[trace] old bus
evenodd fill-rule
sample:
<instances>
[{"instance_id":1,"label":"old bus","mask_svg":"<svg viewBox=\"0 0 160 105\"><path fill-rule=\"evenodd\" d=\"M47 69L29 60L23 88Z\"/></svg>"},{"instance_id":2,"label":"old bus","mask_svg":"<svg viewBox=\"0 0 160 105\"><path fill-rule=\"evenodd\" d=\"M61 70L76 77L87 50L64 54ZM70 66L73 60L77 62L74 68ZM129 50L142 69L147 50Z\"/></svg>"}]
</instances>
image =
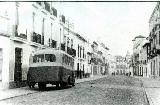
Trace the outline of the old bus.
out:
<instances>
[{"instance_id":1,"label":"old bus","mask_svg":"<svg viewBox=\"0 0 160 105\"><path fill-rule=\"evenodd\" d=\"M29 70L27 76L27 81L30 88L34 86L37 82L38 84L39 89L44 89L46 88L46 84L49 84L56 85L58 88L60 84L60 86L63 87L67 86L68 84L74 86L75 82L74 67L74 58L68 54L63 51L54 49L42 49L37 51L33 54L32 55L30 59L30 65Z\"/></svg>"}]
</instances>

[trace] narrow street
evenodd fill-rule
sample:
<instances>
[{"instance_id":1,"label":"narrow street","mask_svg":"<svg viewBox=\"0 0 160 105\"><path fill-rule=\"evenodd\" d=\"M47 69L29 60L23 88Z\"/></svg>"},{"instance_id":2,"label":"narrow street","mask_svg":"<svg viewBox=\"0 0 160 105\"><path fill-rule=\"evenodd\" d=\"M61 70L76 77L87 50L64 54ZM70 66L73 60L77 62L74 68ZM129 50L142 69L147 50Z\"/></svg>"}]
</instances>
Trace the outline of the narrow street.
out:
<instances>
[{"instance_id":1,"label":"narrow street","mask_svg":"<svg viewBox=\"0 0 160 105\"><path fill-rule=\"evenodd\" d=\"M149 105L146 98L143 88L143 85L141 81L137 79L132 77L120 76L109 76L107 77L91 81L89 81L77 84L76 85L75 87L69 87L65 89L58 89L54 87L49 87L44 91L39 91L38 88L33 89L38 92L35 93L26 95L5 100L1 101L0 104L1 105L50 105Z\"/></svg>"}]
</instances>

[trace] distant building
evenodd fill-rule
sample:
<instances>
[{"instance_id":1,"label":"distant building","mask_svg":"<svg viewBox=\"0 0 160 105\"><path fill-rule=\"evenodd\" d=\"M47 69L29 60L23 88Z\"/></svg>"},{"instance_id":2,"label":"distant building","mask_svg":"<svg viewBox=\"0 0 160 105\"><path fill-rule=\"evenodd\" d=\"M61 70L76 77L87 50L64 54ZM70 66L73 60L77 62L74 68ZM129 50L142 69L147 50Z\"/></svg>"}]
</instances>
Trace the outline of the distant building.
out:
<instances>
[{"instance_id":1,"label":"distant building","mask_svg":"<svg viewBox=\"0 0 160 105\"><path fill-rule=\"evenodd\" d=\"M108 69L107 54L109 49L102 43L101 43L94 41L93 42L91 45L91 54L92 52L91 57L91 73L92 77L94 75L104 75L108 74Z\"/></svg>"},{"instance_id":2,"label":"distant building","mask_svg":"<svg viewBox=\"0 0 160 105\"><path fill-rule=\"evenodd\" d=\"M119 56L115 56L116 60L116 75L126 75L127 71L127 65L125 57Z\"/></svg>"},{"instance_id":3,"label":"distant building","mask_svg":"<svg viewBox=\"0 0 160 105\"><path fill-rule=\"evenodd\" d=\"M133 71L131 67L131 56L129 52L127 52L125 57L126 67L126 75L131 76L129 75L133 75Z\"/></svg>"},{"instance_id":4,"label":"distant building","mask_svg":"<svg viewBox=\"0 0 160 105\"><path fill-rule=\"evenodd\" d=\"M116 73L116 60L115 56L114 56L110 54L107 55L108 63L108 71L109 73L107 74L111 75L115 75Z\"/></svg>"},{"instance_id":5,"label":"distant building","mask_svg":"<svg viewBox=\"0 0 160 105\"><path fill-rule=\"evenodd\" d=\"M132 41L133 41L133 66L132 64L133 68L133 75L140 76L142 76L143 72L142 74L143 71L140 66L140 52L142 45L141 46L142 42L146 39L146 37L139 35L140 36L136 36Z\"/></svg>"}]
</instances>

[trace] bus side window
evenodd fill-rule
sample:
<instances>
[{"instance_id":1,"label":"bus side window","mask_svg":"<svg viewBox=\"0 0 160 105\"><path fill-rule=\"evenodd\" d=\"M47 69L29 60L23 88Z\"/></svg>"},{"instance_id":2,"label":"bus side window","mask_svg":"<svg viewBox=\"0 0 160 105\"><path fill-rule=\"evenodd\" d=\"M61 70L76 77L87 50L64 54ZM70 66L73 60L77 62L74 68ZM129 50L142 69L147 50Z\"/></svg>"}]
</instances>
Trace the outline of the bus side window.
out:
<instances>
[{"instance_id":1,"label":"bus side window","mask_svg":"<svg viewBox=\"0 0 160 105\"><path fill-rule=\"evenodd\" d=\"M53 54L45 54L45 61L50 62L55 62L56 60L56 56Z\"/></svg>"},{"instance_id":2,"label":"bus side window","mask_svg":"<svg viewBox=\"0 0 160 105\"><path fill-rule=\"evenodd\" d=\"M62 59L62 63L64 63L64 55L63 53Z\"/></svg>"},{"instance_id":3,"label":"bus side window","mask_svg":"<svg viewBox=\"0 0 160 105\"><path fill-rule=\"evenodd\" d=\"M67 56L65 54L65 63L67 66Z\"/></svg>"},{"instance_id":4,"label":"bus side window","mask_svg":"<svg viewBox=\"0 0 160 105\"><path fill-rule=\"evenodd\" d=\"M42 55L39 55L40 59L40 62L44 62L44 54L40 54Z\"/></svg>"},{"instance_id":5,"label":"bus side window","mask_svg":"<svg viewBox=\"0 0 160 105\"><path fill-rule=\"evenodd\" d=\"M51 62L55 62L56 60L56 56L54 54L50 54L50 60Z\"/></svg>"},{"instance_id":6,"label":"bus side window","mask_svg":"<svg viewBox=\"0 0 160 105\"><path fill-rule=\"evenodd\" d=\"M36 63L37 61L37 55L34 55L33 58L33 63Z\"/></svg>"},{"instance_id":7,"label":"bus side window","mask_svg":"<svg viewBox=\"0 0 160 105\"><path fill-rule=\"evenodd\" d=\"M49 62L49 56L50 58L49 54L45 54L45 61L48 62Z\"/></svg>"}]
</instances>

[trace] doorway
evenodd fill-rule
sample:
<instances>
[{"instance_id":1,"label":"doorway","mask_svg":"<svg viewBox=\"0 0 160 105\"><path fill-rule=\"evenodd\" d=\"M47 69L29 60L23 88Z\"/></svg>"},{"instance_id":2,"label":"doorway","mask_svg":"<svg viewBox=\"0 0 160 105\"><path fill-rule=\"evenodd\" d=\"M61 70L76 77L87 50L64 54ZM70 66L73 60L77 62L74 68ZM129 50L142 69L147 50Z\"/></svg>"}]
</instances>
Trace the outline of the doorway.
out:
<instances>
[{"instance_id":1,"label":"doorway","mask_svg":"<svg viewBox=\"0 0 160 105\"><path fill-rule=\"evenodd\" d=\"M22 48L20 48L16 47L15 50L15 65L14 76L14 80L15 82L19 82L22 81L22 59L21 61L22 57Z\"/></svg>"}]
</instances>

